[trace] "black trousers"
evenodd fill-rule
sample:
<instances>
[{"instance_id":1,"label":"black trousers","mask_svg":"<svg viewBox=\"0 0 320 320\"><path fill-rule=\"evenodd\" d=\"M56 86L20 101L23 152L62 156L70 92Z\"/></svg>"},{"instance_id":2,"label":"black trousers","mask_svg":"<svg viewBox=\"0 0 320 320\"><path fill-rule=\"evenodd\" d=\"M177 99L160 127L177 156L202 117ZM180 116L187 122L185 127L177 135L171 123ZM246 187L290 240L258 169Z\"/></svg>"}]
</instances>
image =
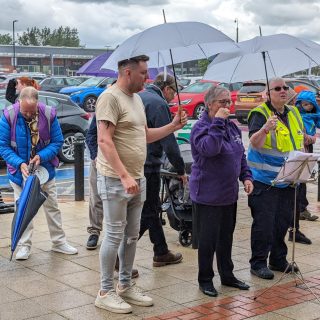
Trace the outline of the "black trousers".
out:
<instances>
[{"instance_id":1,"label":"black trousers","mask_svg":"<svg viewBox=\"0 0 320 320\"><path fill-rule=\"evenodd\" d=\"M146 196L146 200L143 207L141 218L139 237L140 238L142 237L146 230L149 230L149 234L150 240L153 245L154 255L159 256L164 255L168 253L168 248L165 237L162 224L160 218L161 206L159 197L160 187L160 173L156 172L154 173L145 173L147 189Z\"/></svg>"},{"instance_id":2,"label":"black trousers","mask_svg":"<svg viewBox=\"0 0 320 320\"><path fill-rule=\"evenodd\" d=\"M283 266L287 264L286 255L287 257L287 247L284 239L293 217L294 201L294 188L289 187L283 188L278 188L254 181L254 191L249 197L249 205L253 219L251 234L251 244L252 256L250 260L251 268L256 270L267 266L267 260L269 255L269 263L276 266Z\"/></svg>"},{"instance_id":3,"label":"black trousers","mask_svg":"<svg viewBox=\"0 0 320 320\"><path fill-rule=\"evenodd\" d=\"M194 203L195 212L197 216L198 226L198 265L199 269L198 274L198 281L200 286L205 286L212 285L212 280L214 276L213 265L213 261L214 253L216 253L218 270L220 275L221 280L229 281L234 279L233 270L234 267L231 256L232 252L233 234L236 222L236 218L237 204L222 206L213 206Z\"/></svg>"}]
</instances>

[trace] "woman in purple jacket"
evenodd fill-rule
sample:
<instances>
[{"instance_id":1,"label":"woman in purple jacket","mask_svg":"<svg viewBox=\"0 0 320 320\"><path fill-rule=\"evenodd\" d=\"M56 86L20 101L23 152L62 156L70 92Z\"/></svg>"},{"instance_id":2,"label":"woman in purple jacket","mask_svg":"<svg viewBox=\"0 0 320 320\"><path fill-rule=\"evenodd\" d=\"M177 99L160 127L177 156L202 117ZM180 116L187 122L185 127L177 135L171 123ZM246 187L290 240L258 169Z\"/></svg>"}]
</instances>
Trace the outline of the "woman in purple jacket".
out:
<instances>
[{"instance_id":1,"label":"woman in purple jacket","mask_svg":"<svg viewBox=\"0 0 320 320\"><path fill-rule=\"evenodd\" d=\"M191 133L191 145L194 162L190 179L190 193L198 223L198 264L199 268L198 275L199 288L205 294L213 297L218 295L213 285L213 256L216 251L218 269L222 284L248 291L249 286L235 277L233 273L234 267L231 256L233 237L235 226L239 186L238 179L243 182L245 191L250 194L253 189L251 172L247 165L244 147L241 138L241 132L237 126L228 119L230 112L229 108L231 103L230 92L222 87L214 86L209 89L205 97L206 111L204 111L201 118L194 126Z\"/></svg>"}]
</instances>

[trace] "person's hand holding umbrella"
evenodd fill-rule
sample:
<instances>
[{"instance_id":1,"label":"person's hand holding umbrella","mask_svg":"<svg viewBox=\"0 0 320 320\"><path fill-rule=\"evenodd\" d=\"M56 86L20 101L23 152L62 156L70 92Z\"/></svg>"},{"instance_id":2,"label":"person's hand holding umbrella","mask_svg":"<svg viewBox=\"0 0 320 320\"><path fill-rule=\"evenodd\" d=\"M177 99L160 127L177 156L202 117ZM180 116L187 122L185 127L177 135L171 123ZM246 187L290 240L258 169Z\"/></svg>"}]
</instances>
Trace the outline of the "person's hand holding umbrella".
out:
<instances>
[{"instance_id":1,"label":"person's hand holding umbrella","mask_svg":"<svg viewBox=\"0 0 320 320\"><path fill-rule=\"evenodd\" d=\"M174 131L178 130L182 128L186 125L188 120L187 113L183 110L180 111L182 112L177 112L174 117L172 121L172 125L174 126Z\"/></svg>"},{"instance_id":2,"label":"person's hand holding umbrella","mask_svg":"<svg viewBox=\"0 0 320 320\"><path fill-rule=\"evenodd\" d=\"M29 163L32 164L34 164L35 168L35 169L40 165L41 161L41 160L39 155L35 155L32 159L31 158Z\"/></svg>"},{"instance_id":3,"label":"person's hand holding umbrella","mask_svg":"<svg viewBox=\"0 0 320 320\"><path fill-rule=\"evenodd\" d=\"M29 169L27 164L26 163L22 163L20 167L20 169L24 177L27 178L29 175Z\"/></svg>"}]
</instances>

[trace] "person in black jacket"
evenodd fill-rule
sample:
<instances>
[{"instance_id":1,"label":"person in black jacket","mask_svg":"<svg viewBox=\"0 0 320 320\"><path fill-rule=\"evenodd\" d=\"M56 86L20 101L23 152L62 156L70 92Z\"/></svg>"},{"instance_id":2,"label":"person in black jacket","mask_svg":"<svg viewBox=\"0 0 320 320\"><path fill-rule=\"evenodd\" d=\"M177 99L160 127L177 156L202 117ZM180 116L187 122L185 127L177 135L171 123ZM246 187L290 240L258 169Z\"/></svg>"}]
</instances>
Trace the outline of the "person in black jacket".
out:
<instances>
[{"instance_id":1,"label":"person in black jacket","mask_svg":"<svg viewBox=\"0 0 320 320\"><path fill-rule=\"evenodd\" d=\"M181 262L183 257L180 253L174 253L168 250L168 249L160 217L161 206L159 197L160 187L160 168L162 163L161 159L164 151L169 160L184 183L186 182L187 178L185 174L185 165L176 140L173 133L164 138L147 146L147 158L144 167L144 172L147 183L147 189L146 200L142 211L139 238L141 238L145 231L149 229L149 235L150 239L153 244L154 255L153 260L153 266L158 267ZM177 90L173 76L160 74L156 78L153 84L147 86L145 91L139 93L145 107L148 128L157 128L171 123L171 116L168 104L173 98Z\"/></svg>"}]
</instances>

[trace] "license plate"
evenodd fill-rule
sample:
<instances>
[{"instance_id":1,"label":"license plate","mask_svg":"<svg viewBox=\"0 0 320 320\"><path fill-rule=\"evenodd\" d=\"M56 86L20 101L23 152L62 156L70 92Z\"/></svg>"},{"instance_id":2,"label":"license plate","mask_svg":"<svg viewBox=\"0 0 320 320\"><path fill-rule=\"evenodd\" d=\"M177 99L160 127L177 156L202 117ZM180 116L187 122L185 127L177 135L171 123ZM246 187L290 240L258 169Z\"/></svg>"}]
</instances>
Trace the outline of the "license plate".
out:
<instances>
[{"instance_id":1,"label":"license plate","mask_svg":"<svg viewBox=\"0 0 320 320\"><path fill-rule=\"evenodd\" d=\"M240 97L240 101L243 102L254 102L255 100L255 98L244 97Z\"/></svg>"}]
</instances>

